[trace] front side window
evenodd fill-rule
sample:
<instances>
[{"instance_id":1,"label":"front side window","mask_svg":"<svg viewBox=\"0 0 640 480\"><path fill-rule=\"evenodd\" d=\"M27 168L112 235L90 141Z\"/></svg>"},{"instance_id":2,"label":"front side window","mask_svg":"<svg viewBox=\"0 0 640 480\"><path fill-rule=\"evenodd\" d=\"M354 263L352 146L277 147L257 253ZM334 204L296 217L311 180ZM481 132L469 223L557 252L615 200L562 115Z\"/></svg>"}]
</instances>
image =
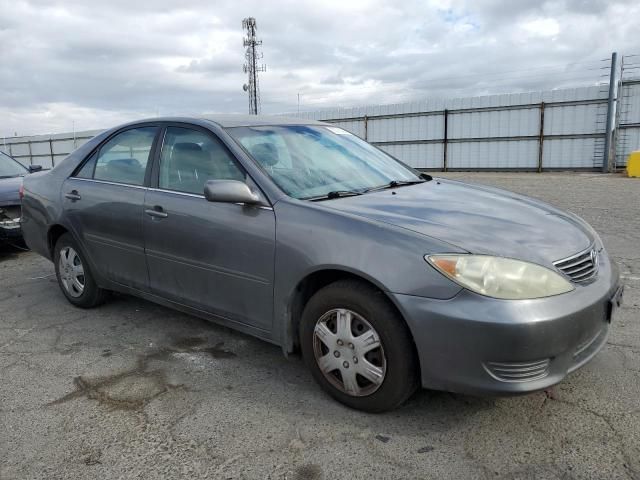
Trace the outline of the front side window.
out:
<instances>
[{"instance_id":1,"label":"front side window","mask_svg":"<svg viewBox=\"0 0 640 480\"><path fill-rule=\"evenodd\" d=\"M207 133L187 128L177 127L168 127L164 139L160 162L159 183L159 188L169 190L203 195L206 180L234 180L245 181L245 175L235 162L232 156L220 141Z\"/></svg>"},{"instance_id":2,"label":"front side window","mask_svg":"<svg viewBox=\"0 0 640 480\"><path fill-rule=\"evenodd\" d=\"M155 136L157 132L158 127L140 127L127 130L115 136L101 147L96 158L93 179L133 185L143 185L148 161ZM89 167L85 171L84 166L80 171L84 176L88 175ZM85 166L92 163L91 157Z\"/></svg>"},{"instance_id":3,"label":"front side window","mask_svg":"<svg viewBox=\"0 0 640 480\"><path fill-rule=\"evenodd\" d=\"M362 140L342 129L328 126L299 125L236 127L226 129L230 134L264 169L286 194L299 199L311 199L335 192L346 191L360 193L396 182L421 182L418 173Z\"/></svg>"},{"instance_id":4,"label":"front side window","mask_svg":"<svg viewBox=\"0 0 640 480\"><path fill-rule=\"evenodd\" d=\"M27 169L19 163L10 157L1 152L0 153L0 178L7 178L12 177L23 176L27 173Z\"/></svg>"}]
</instances>

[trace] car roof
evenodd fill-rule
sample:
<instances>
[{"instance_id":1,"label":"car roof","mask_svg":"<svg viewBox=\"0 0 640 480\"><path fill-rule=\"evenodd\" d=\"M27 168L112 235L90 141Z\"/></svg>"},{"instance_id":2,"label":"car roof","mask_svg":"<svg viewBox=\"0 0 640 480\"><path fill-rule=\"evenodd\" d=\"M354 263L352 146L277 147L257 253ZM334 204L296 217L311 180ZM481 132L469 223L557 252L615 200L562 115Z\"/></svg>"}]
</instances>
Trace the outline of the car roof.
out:
<instances>
[{"instance_id":1,"label":"car roof","mask_svg":"<svg viewBox=\"0 0 640 480\"><path fill-rule=\"evenodd\" d=\"M223 128L227 128L245 126L263 126L286 125L329 125L326 123L313 120L293 117L281 116L229 114L213 114L200 117L162 117L148 118L134 121L117 127L118 128L125 126L133 126L138 124L154 122L186 122L201 123L206 122L213 123Z\"/></svg>"},{"instance_id":2,"label":"car roof","mask_svg":"<svg viewBox=\"0 0 640 480\"><path fill-rule=\"evenodd\" d=\"M208 115L202 119L215 123L224 128L229 127L271 125L323 125L323 123L318 121L293 117L281 116L253 115L227 114L221 114L217 115Z\"/></svg>"}]
</instances>

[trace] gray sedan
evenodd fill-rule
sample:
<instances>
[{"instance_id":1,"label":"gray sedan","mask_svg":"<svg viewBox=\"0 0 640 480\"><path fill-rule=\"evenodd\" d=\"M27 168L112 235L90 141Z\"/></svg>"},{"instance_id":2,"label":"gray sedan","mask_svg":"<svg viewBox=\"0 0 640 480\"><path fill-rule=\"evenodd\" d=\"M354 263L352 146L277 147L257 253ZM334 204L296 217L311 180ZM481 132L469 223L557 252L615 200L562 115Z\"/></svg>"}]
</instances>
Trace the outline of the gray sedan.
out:
<instances>
[{"instance_id":1,"label":"gray sedan","mask_svg":"<svg viewBox=\"0 0 640 480\"><path fill-rule=\"evenodd\" d=\"M24 181L23 226L25 240L32 249L53 261L62 292L73 305L87 309L103 302L110 290L128 293L235 328L281 346L286 355L299 350L316 380L330 395L348 406L374 412L392 409L407 399L418 387L479 394L515 394L547 388L590 360L606 342L609 326L623 295L618 272L594 229L577 216L532 199L496 189L434 178L416 171L346 131L326 123L283 118L220 116L211 119L161 118L119 126L95 137L50 171L27 176Z\"/></svg>"}]
</instances>

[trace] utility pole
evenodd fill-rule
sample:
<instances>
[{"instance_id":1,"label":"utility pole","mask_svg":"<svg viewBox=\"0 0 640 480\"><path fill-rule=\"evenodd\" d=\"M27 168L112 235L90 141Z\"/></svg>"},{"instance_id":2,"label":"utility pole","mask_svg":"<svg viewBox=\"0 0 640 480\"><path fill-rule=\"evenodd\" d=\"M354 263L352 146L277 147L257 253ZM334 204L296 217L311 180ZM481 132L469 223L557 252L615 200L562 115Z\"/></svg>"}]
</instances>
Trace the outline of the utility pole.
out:
<instances>
[{"instance_id":1,"label":"utility pole","mask_svg":"<svg viewBox=\"0 0 640 480\"><path fill-rule=\"evenodd\" d=\"M617 98L617 83L616 79L617 59L617 52L613 52L611 59L609 85L609 89L607 107L607 114L605 134L605 141L603 161L602 171L606 173L611 171L615 166L615 144L614 140L615 122L615 110Z\"/></svg>"},{"instance_id":2,"label":"utility pole","mask_svg":"<svg viewBox=\"0 0 640 480\"><path fill-rule=\"evenodd\" d=\"M266 64L258 65L258 60L262 59L263 55L255 48L261 46L263 42L256 39L256 33L257 27L255 18L249 17L242 20L242 28L248 33L243 40L243 45L246 47L245 56L246 61L243 67L243 71L248 74L248 83L243 85L243 90L249 93L249 113L255 115L259 114L260 106L260 98L258 80L258 72L262 72L266 71Z\"/></svg>"}]
</instances>

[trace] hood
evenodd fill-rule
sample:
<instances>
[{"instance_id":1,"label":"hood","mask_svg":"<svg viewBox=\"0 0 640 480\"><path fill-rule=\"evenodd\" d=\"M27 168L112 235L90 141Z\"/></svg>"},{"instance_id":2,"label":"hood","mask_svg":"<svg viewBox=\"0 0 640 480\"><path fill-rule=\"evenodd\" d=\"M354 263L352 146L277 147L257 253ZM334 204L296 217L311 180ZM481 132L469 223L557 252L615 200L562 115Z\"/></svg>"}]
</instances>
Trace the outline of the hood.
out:
<instances>
[{"instance_id":1,"label":"hood","mask_svg":"<svg viewBox=\"0 0 640 480\"><path fill-rule=\"evenodd\" d=\"M359 196L340 198L323 202L324 206L411 230L452 244L471 253L495 255L526 260L541 264L546 264L564 258L588 248L594 240L588 227L577 217L540 201L494 188L467 184L460 182L439 179L416 185L384 190Z\"/></svg>"},{"instance_id":2,"label":"hood","mask_svg":"<svg viewBox=\"0 0 640 480\"><path fill-rule=\"evenodd\" d=\"M13 177L11 178L0 178L0 206L7 205L13 205L21 203L19 195L19 190L21 185L23 181L23 177Z\"/></svg>"}]
</instances>

